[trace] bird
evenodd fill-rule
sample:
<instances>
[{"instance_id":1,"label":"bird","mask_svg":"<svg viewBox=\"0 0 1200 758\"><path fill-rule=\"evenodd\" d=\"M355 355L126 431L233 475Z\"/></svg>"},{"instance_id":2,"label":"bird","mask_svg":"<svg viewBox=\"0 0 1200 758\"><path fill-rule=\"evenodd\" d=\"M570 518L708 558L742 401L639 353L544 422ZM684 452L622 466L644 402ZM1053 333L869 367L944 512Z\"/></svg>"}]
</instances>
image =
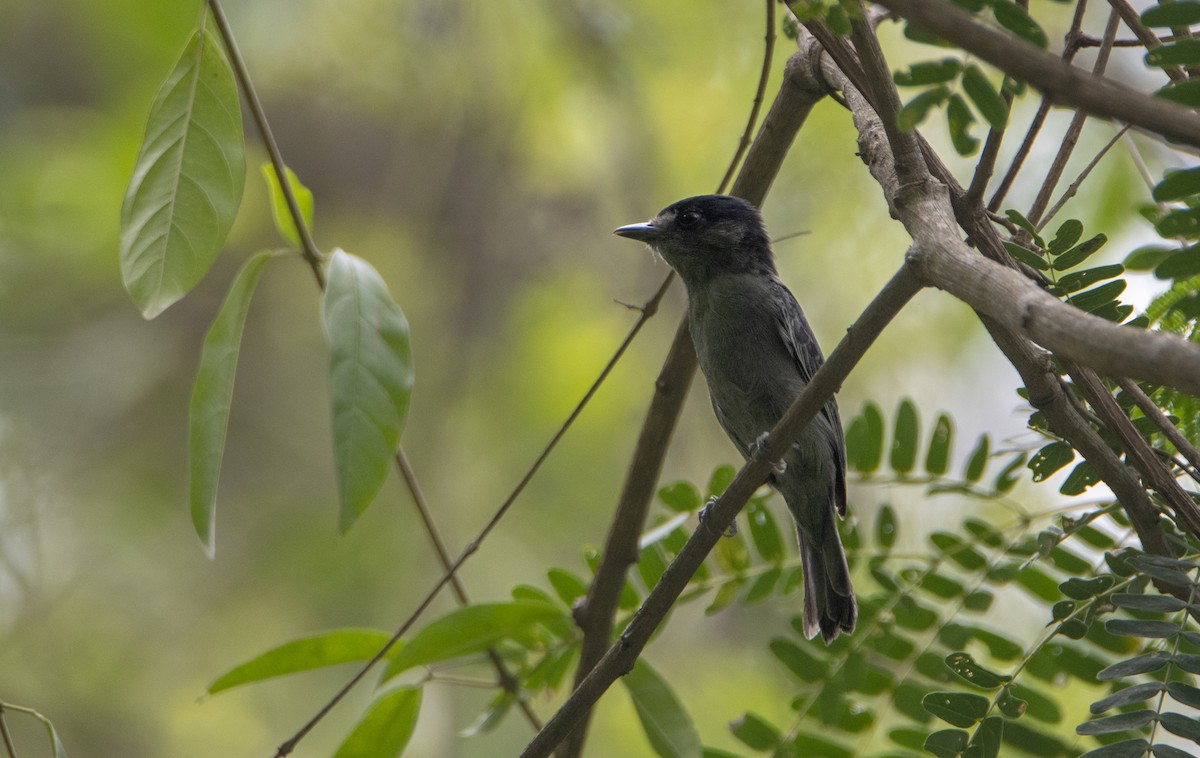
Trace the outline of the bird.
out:
<instances>
[{"instance_id":1,"label":"bird","mask_svg":"<svg viewBox=\"0 0 1200 758\"><path fill-rule=\"evenodd\" d=\"M687 320L701 371L705 377L716 419L743 457L748 460L760 450L768 434L825 360L797 299L779 277L766 228L759 210L748 201L729 195L700 195L672 203L647 222L620 226L614 234L645 243L679 275L687 291ZM836 402L831 397L779 462L768 481L783 497L796 525L804 588L802 628L809 640L820 634L826 644L855 630L857 603L834 515L845 518L847 502L845 478L846 460L844 437Z\"/></svg>"}]
</instances>

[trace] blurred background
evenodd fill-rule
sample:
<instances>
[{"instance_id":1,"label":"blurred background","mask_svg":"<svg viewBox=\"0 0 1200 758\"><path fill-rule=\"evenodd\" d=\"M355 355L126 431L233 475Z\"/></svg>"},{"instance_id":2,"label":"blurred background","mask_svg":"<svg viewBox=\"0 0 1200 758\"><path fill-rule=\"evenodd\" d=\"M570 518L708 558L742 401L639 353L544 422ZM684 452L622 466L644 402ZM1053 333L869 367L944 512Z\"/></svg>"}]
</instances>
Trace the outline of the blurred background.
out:
<instances>
[{"instance_id":1,"label":"blurred background","mask_svg":"<svg viewBox=\"0 0 1200 758\"><path fill-rule=\"evenodd\" d=\"M205 559L186 509L186 409L202 338L238 266L255 250L278 246L259 166L266 158L247 119L248 177L242 213L219 263L194 292L151 323L143 320L123 290L116 264L119 208L151 103L199 18L200 4L114 0L0 0L0 700L38 709L55 723L71 756L265 756L313 714L349 673L308 674L198 700L215 675L279 642L336 627L395 628L440 573L397 477L348 535L338 535L319 295L299 258L272 262L255 296L244 338L218 508L216 559ZM609 234L679 198L715 190L744 126L761 64L764 4L634 0L344 0L246 0L226 7L286 160L316 196L315 237L322 248L344 247L378 267L411 323L417 381L403 442L453 553L474 536L586 389L637 315L618 303L644 303L668 270L640 247ZM518 582L541 585L552 564L583 572L582 550L602 543L657 370L683 310L678 285L561 445L462 576L474 600L503 600ZM900 263L907 241L858 159L849 114L830 100L813 111L764 206L768 227L779 242L780 267L828 350ZM898 319L839 395L847 421L870 398L890 414L901 397L913 397L926 420L946 409L958 423L960 459L979 431L1005 442L1026 435L1014 374L999 360L968 309L940 293L926 292ZM648 651L648 660L674 684L707 744L734 748L724 724L748 708L785 723L794 682L763 650L798 609L769 604L705 617L697 606L680 611ZM428 688L411 756L515 755L531 734L516 717L485 738L459 739L490 693L442 686ZM1147 195L1129 157L1115 150L1080 194L1078 217L1113 238L1108 255L1118 261L1137 231L1104 226ZM667 460L665 478L705 482L713 467L736 457L711 415L701 378L697 379ZM897 505L901 520L957 524L967 503L906 488L861 486L851 500L864 520L885 500ZM626 695L615 689L597 711L591 754L649 754ZM330 754L370 694L364 687L304 741L297 755ZM930 54L886 28L892 65ZM1113 131L1100 124L1086 131L1079 167ZM9 714L10 726L28 746L39 738L31 721ZM792 44L780 36L767 102ZM942 150L965 183L969 164ZM947 145L942 124L926 128L936 146ZM452 607L445 597L426 618Z\"/></svg>"}]
</instances>

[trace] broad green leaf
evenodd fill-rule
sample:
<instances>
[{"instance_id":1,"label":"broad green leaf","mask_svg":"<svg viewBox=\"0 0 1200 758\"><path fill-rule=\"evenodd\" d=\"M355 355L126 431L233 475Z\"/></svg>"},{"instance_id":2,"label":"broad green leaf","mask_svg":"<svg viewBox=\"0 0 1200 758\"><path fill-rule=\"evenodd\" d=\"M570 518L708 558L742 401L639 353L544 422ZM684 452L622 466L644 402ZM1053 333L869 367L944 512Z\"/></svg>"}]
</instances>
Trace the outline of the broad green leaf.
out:
<instances>
[{"instance_id":1,"label":"broad green leaf","mask_svg":"<svg viewBox=\"0 0 1200 758\"><path fill-rule=\"evenodd\" d=\"M969 458L964 474L964 478L970 482L978 482L982 476L989 456L990 441L987 435L983 434L979 438L976 446Z\"/></svg>"},{"instance_id":2,"label":"broad green leaf","mask_svg":"<svg viewBox=\"0 0 1200 758\"><path fill-rule=\"evenodd\" d=\"M240 685L313 669L370 659L388 642L390 635L380 631L363 629L341 629L306 638L298 639L278 646L224 673L211 683L207 689L209 695Z\"/></svg>"},{"instance_id":3,"label":"broad green leaf","mask_svg":"<svg viewBox=\"0 0 1200 758\"><path fill-rule=\"evenodd\" d=\"M1162 180L1153 188L1152 197L1157 202L1168 202L1182 199L1188 196L1200 192L1200 166L1188 169L1168 171ZM1200 38L1192 38L1187 40L1200 50ZM1155 48L1160 51L1166 48Z\"/></svg>"},{"instance_id":4,"label":"broad green leaf","mask_svg":"<svg viewBox=\"0 0 1200 758\"><path fill-rule=\"evenodd\" d=\"M1078 242L1083 233L1083 223L1075 219L1070 219L1061 224L1056 233L1054 239L1049 242L1047 249L1051 255L1056 256L1063 254Z\"/></svg>"},{"instance_id":5,"label":"broad green leaf","mask_svg":"<svg viewBox=\"0 0 1200 758\"><path fill-rule=\"evenodd\" d=\"M1026 454L1020 453L1012 457L1010 461L997 475L994 481L993 486L996 491L1000 493L1005 493L1010 491L1016 485L1020 478L1019 471L1026 467L1027 463Z\"/></svg>"},{"instance_id":6,"label":"broad green leaf","mask_svg":"<svg viewBox=\"0 0 1200 758\"><path fill-rule=\"evenodd\" d=\"M412 667L456 658L486 650L501 640L530 632L536 625L564 618L565 612L556 606L533 602L512 602L472 605L457 609L429 623L394 653L383 676L386 680Z\"/></svg>"},{"instance_id":7,"label":"broad green leaf","mask_svg":"<svg viewBox=\"0 0 1200 758\"><path fill-rule=\"evenodd\" d=\"M943 413L938 416L933 428L925 463L926 472L936 475L946 474L953 435L953 423L949 416Z\"/></svg>"},{"instance_id":8,"label":"broad green leaf","mask_svg":"<svg viewBox=\"0 0 1200 758\"><path fill-rule=\"evenodd\" d=\"M972 64L964 68L961 82L964 91L979 110L981 114L993 129L1003 129L1007 123L1008 115L1008 105L996 90L981 69ZM994 7L999 7L1002 3L997 2Z\"/></svg>"},{"instance_id":9,"label":"broad green leaf","mask_svg":"<svg viewBox=\"0 0 1200 758\"><path fill-rule=\"evenodd\" d=\"M728 464L723 464L716 467L711 474L707 487L707 493L710 497L722 495L734 479L737 472L733 466Z\"/></svg>"},{"instance_id":10,"label":"broad green leaf","mask_svg":"<svg viewBox=\"0 0 1200 758\"><path fill-rule=\"evenodd\" d=\"M1007 29L1028 42L1042 49L1047 48L1047 39L1045 33L1037 23L1028 14L1024 9L1007 0L998 0L992 4L993 12L998 22Z\"/></svg>"},{"instance_id":11,"label":"broad green leaf","mask_svg":"<svg viewBox=\"0 0 1200 758\"><path fill-rule=\"evenodd\" d=\"M973 685L982 689L995 689L1012 681L1012 676L998 674L980 665L968 652L955 652L945 657L945 665L961 678Z\"/></svg>"},{"instance_id":12,"label":"broad green leaf","mask_svg":"<svg viewBox=\"0 0 1200 758\"><path fill-rule=\"evenodd\" d=\"M1058 256L1053 262L1052 267L1055 271L1064 271L1078 265L1103 247L1107 241L1107 236L1102 233L1094 236Z\"/></svg>"},{"instance_id":13,"label":"broad green leaf","mask_svg":"<svg viewBox=\"0 0 1200 758\"><path fill-rule=\"evenodd\" d=\"M1018 698L1012 691L1012 687L1004 686L997 699L997 707L1001 713L1011 719L1015 719L1024 715L1028 705L1027 701Z\"/></svg>"},{"instance_id":14,"label":"broad green leaf","mask_svg":"<svg viewBox=\"0 0 1200 758\"><path fill-rule=\"evenodd\" d=\"M422 698L422 690L417 687L397 687L377 696L351 732L338 748L334 758L387 758L401 755L414 732Z\"/></svg>"},{"instance_id":15,"label":"broad green leaf","mask_svg":"<svg viewBox=\"0 0 1200 758\"><path fill-rule=\"evenodd\" d=\"M1069 302L1082 310L1090 312L1115 299L1126 289L1127 282L1123 280L1116 280L1098 286L1078 294L1071 295L1068 299Z\"/></svg>"},{"instance_id":16,"label":"broad green leaf","mask_svg":"<svg viewBox=\"0 0 1200 758\"><path fill-rule=\"evenodd\" d=\"M962 70L962 62L956 58L944 58L937 61L928 61L912 64L906 72L895 72L893 76L894 83L899 86L922 86L947 83L956 78Z\"/></svg>"},{"instance_id":17,"label":"broad green leaf","mask_svg":"<svg viewBox=\"0 0 1200 758\"><path fill-rule=\"evenodd\" d=\"M781 637L776 637L769 642L769 649L792 673L805 682L814 682L820 680L828 669L828 664L817 657L808 648L797 645L789 640Z\"/></svg>"},{"instance_id":18,"label":"broad green leaf","mask_svg":"<svg viewBox=\"0 0 1200 758\"><path fill-rule=\"evenodd\" d=\"M291 213L283 193L273 166L270 162L265 162L261 168L268 185L272 201L272 213L276 228L284 238L298 248L301 244L301 240ZM314 205L312 192L301 183L291 168L284 166L288 182L299 209L302 221L306 229L312 230Z\"/></svg>"},{"instance_id":19,"label":"broad green leaf","mask_svg":"<svg viewBox=\"0 0 1200 758\"><path fill-rule=\"evenodd\" d=\"M1161 67L1177 65L1192 65L1200 62L1200 39L1194 38L1186 38L1175 42L1159 46L1147 51L1144 57L1145 63L1150 66L1157 66Z\"/></svg>"},{"instance_id":20,"label":"broad green leaf","mask_svg":"<svg viewBox=\"0 0 1200 758\"><path fill-rule=\"evenodd\" d=\"M190 291L208 271L224 243L240 206L245 178L244 144L238 95L230 67L211 32L198 29L156 97L121 210L120 262L124 285L146 319L153 318Z\"/></svg>"},{"instance_id":21,"label":"broad green leaf","mask_svg":"<svg viewBox=\"0 0 1200 758\"><path fill-rule=\"evenodd\" d=\"M1046 249L1048 246L1038 233L1036 228L1025 216L1015 209L1006 209L1005 216L1016 225L1028 233L1039 249Z\"/></svg>"},{"instance_id":22,"label":"broad green leaf","mask_svg":"<svg viewBox=\"0 0 1200 758\"><path fill-rule=\"evenodd\" d=\"M692 483L685 481L679 481L662 487L658 490L657 495L660 501L670 509L677 512L689 512L697 510L701 505L701 499L699 491Z\"/></svg>"},{"instance_id":23,"label":"broad green leaf","mask_svg":"<svg viewBox=\"0 0 1200 758\"><path fill-rule=\"evenodd\" d=\"M569 606L577 599L586 595L588 591L588 585L583 579L570 572L560 568L550 568L548 572L548 580L561 600Z\"/></svg>"},{"instance_id":24,"label":"broad green leaf","mask_svg":"<svg viewBox=\"0 0 1200 758\"><path fill-rule=\"evenodd\" d=\"M1036 597L1048 603L1053 603L1059 599L1058 583L1042 570L1033 565L1029 565L1018 571L1014 577L1014 581Z\"/></svg>"},{"instance_id":25,"label":"broad green leaf","mask_svg":"<svg viewBox=\"0 0 1200 758\"><path fill-rule=\"evenodd\" d=\"M821 756L825 758L853 758L856 754L845 746L819 735L808 732L800 731L788 744L788 750L787 755L808 756Z\"/></svg>"},{"instance_id":26,"label":"broad green leaf","mask_svg":"<svg viewBox=\"0 0 1200 758\"><path fill-rule=\"evenodd\" d=\"M1108 632L1115 635L1157 639L1172 637L1179 633L1180 629L1178 625L1172 622L1140 619L1111 619L1105 622L1105 627Z\"/></svg>"},{"instance_id":27,"label":"broad green leaf","mask_svg":"<svg viewBox=\"0 0 1200 758\"><path fill-rule=\"evenodd\" d=\"M335 457L341 512L340 524L343 532L349 529L378 493L392 463L407 414L413 379L408 323L377 272L362 259L336 249L329 262L323 306L324 329L330 346L330 376Z\"/></svg>"},{"instance_id":28,"label":"broad green leaf","mask_svg":"<svg viewBox=\"0 0 1200 758\"><path fill-rule=\"evenodd\" d=\"M1146 740L1141 738L1135 738L1107 745L1088 751L1078 758L1143 758L1150 747L1150 743Z\"/></svg>"},{"instance_id":29,"label":"broad green leaf","mask_svg":"<svg viewBox=\"0 0 1200 758\"><path fill-rule=\"evenodd\" d=\"M1111 709L1141 702L1157 695L1165 689L1165 685L1160 682L1148 682L1130 686L1091 704L1090 709L1091 714L1099 714Z\"/></svg>"},{"instance_id":30,"label":"broad green leaf","mask_svg":"<svg viewBox=\"0 0 1200 758\"><path fill-rule=\"evenodd\" d=\"M969 745L962 758L997 758L1000 753L1000 748L1003 737L1005 722L1001 716L989 716L982 721L972 737Z\"/></svg>"},{"instance_id":31,"label":"broad green leaf","mask_svg":"<svg viewBox=\"0 0 1200 758\"><path fill-rule=\"evenodd\" d=\"M1076 727L1076 733L1082 735L1095 735L1116 733L1139 729L1154 721L1156 714L1153 710L1146 709L1087 721Z\"/></svg>"},{"instance_id":32,"label":"broad green leaf","mask_svg":"<svg viewBox=\"0 0 1200 758\"><path fill-rule=\"evenodd\" d=\"M1109 264L1076 272L1062 276L1057 283L1059 288L1066 292L1075 292L1100 281L1121 275L1124 271L1124 267L1120 264Z\"/></svg>"},{"instance_id":33,"label":"broad green leaf","mask_svg":"<svg viewBox=\"0 0 1200 758\"><path fill-rule=\"evenodd\" d=\"M770 511L762 501L757 499L750 499L744 511L752 540L757 551L764 561L775 563L781 561L784 556L784 544L782 536L775 520Z\"/></svg>"},{"instance_id":34,"label":"broad green leaf","mask_svg":"<svg viewBox=\"0 0 1200 758\"><path fill-rule=\"evenodd\" d=\"M1125 593L1116 593L1111 596L1111 600L1114 605L1131 610L1155 613L1168 613L1183 610L1188 606L1185 602L1175 597L1164 595L1152 595Z\"/></svg>"},{"instance_id":35,"label":"broad green leaf","mask_svg":"<svg viewBox=\"0 0 1200 758\"><path fill-rule=\"evenodd\" d=\"M1155 231L1164 238L1177 237L1194 237L1200 234L1200 209L1191 208L1173 211L1162 217L1155 225Z\"/></svg>"},{"instance_id":36,"label":"broad green leaf","mask_svg":"<svg viewBox=\"0 0 1200 758\"><path fill-rule=\"evenodd\" d=\"M667 682L644 661L639 659L629 673L622 680L630 694L640 722L647 737L656 754L664 758L701 757L700 739L691 718Z\"/></svg>"},{"instance_id":37,"label":"broad green leaf","mask_svg":"<svg viewBox=\"0 0 1200 758\"><path fill-rule=\"evenodd\" d=\"M1161 713L1159 719L1162 726L1172 733L1190 740L1195 743L1200 744L1200 721L1180 713L1173 712ZM1174 755L1160 749L1164 746L1155 745L1154 750L1155 758L1175 758L1175 755L1184 756L1194 756L1194 753L1179 751Z\"/></svg>"},{"instance_id":38,"label":"broad green leaf","mask_svg":"<svg viewBox=\"0 0 1200 758\"><path fill-rule=\"evenodd\" d=\"M1200 272L1200 245L1192 245L1173 252L1154 268L1155 277L1162 280L1188 278Z\"/></svg>"},{"instance_id":39,"label":"broad green leaf","mask_svg":"<svg viewBox=\"0 0 1200 758\"><path fill-rule=\"evenodd\" d=\"M763 751L771 749L779 743L780 735L779 730L753 712L746 712L731 724L732 735L748 747L755 750Z\"/></svg>"},{"instance_id":40,"label":"broad green leaf","mask_svg":"<svg viewBox=\"0 0 1200 758\"><path fill-rule=\"evenodd\" d=\"M754 579L742 602L750 604L762 601L771 595L776 585L782 576L782 569L776 566L767 570Z\"/></svg>"},{"instance_id":41,"label":"broad green leaf","mask_svg":"<svg viewBox=\"0 0 1200 758\"><path fill-rule=\"evenodd\" d=\"M511 709L515 699L509 692L502 690L489 702L487 709L483 710L471 725L460 731L459 736L466 738L475 737L493 730L503 719Z\"/></svg>"},{"instance_id":42,"label":"broad green leaf","mask_svg":"<svg viewBox=\"0 0 1200 758\"><path fill-rule=\"evenodd\" d=\"M1037 253L1013 242L1003 242L1004 247L1013 258L1026 264L1039 271L1046 271L1050 269L1050 263Z\"/></svg>"},{"instance_id":43,"label":"broad green leaf","mask_svg":"<svg viewBox=\"0 0 1200 758\"><path fill-rule=\"evenodd\" d=\"M947 558L969 571L977 571L983 569L987 564L987 559L968 543L952 532L938 531L930 534L929 539Z\"/></svg>"},{"instance_id":44,"label":"broad green leaf","mask_svg":"<svg viewBox=\"0 0 1200 758\"><path fill-rule=\"evenodd\" d=\"M1110 575L1105 574L1088 579L1078 578L1069 579L1060 584L1059 588L1063 595L1074 600L1084 600L1100 594L1111 588L1116 580Z\"/></svg>"},{"instance_id":45,"label":"broad green leaf","mask_svg":"<svg viewBox=\"0 0 1200 758\"><path fill-rule=\"evenodd\" d=\"M1069 444L1056 441L1044 446L1032 456L1027 467L1033 472L1032 481L1040 482L1045 480L1072 461L1075 456L1074 450Z\"/></svg>"},{"instance_id":46,"label":"broad green leaf","mask_svg":"<svg viewBox=\"0 0 1200 758\"><path fill-rule=\"evenodd\" d=\"M1060 493L1066 495L1076 495L1080 494L1092 485L1099 481L1099 477L1092 466L1085 460L1077 464L1060 487Z\"/></svg>"},{"instance_id":47,"label":"broad green leaf","mask_svg":"<svg viewBox=\"0 0 1200 758\"><path fill-rule=\"evenodd\" d=\"M1178 247L1165 247L1152 245L1134 249L1123 262L1127 269L1138 271L1152 270L1180 250ZM1199 85L1200 80L1196 80Z\"/></svg>"},{"instance_id":48,"label":"broad green leaf","mask_svg":"<svg viewBox=\"0 0 1200 758\"><path fill-rule=\"evenodd\" d=\"M916 460L918 440L918 420L916 408L911 400L905 399L900 403L897 411L890 456L890 465L898 474L907 474L911 472Z\"/></svg>"},{"instance_id":49,"label":"broad green leaf","mask_svg":"<svg viewBox=\"0 0 1200 758\"><path fill-rule=\"evenodd\" d=\"M897 521L894 509L890 504L884 504L880 509L877 517L876 526L876 540L879 545L886 550L890 548L895 542L897 531Z\"/></svg>"},{"instance_id":50,"label":"broad green leaf","mask_svg":"<svg viewBox=\"0 0 1200 758\"><path fill-rule=\"evenodd\" d=\"M945 85L940 85L919 94L903 106L897 117L897 121L901 130L911 132L925 119L930 110L943 104L950 96L950 91Z\"/></svg>"},{"instance_id":51,"label":"broad green leaf","mask_svg":"<svg viewBox=\"0 0 1200 758\"><path fill-rule=\"evenodd\" d=\"M215 514L217 489L224 450L236 369L244 326L252 294L270 254L262 252L250 258L239 273L205 338L189 407L189 502L194 527L210 559L215 553Z\"/></svg>"},{"instance_id":52,"label":"broad green leaf","mask_svg":"<svg viewBox=\"0 0 1200 758\"><path fill-rule=\"evenodd\" d=\"M883 454L884 422L882 413L877 405L871 402L866 402L861 414L853 420L847 433L846 438L849 465L862 474L870 474L877 470L881 463Z\"/></svg>"},{"instance_id":53,"label":"broad green leaf","mask_svg":"<svg viewBox=\"0 0 1200 758\"><path fill-rule=\"evenodd\" d=\"M1147 26L1174 27L1185 27L1200 23L1200 3L1185 0L1152 6L1141 13L1141 22Z\"/></svg>"},{"instance_id":54,"label":"broad green leaf","mask_svg":"<svg viewBox=\"0 0 1200 758\"><path fill-rule=\"evenodd\" d=\"M727 607L736 600L741 590L745 583L745 579L736 578L735 579L727 581L718 587L711 603L706 607L704 611L706 615L713 615Z\"/></svg>"},{"instance_id":55,"label":"broad green leaf","mask_svg":"<svg viewBox=\"0 0 1200 758\"><path fill-rule=\"evenodd\" d=\"M989 701L986 697L972 693L942 691L929 693L922 700L923 707L931 714L957 727L967 728L972 726L985 716L989 708Z\"/></svg>"},{"instance_id":56,"label":"broad green leaf","mask_svg":"<svg viewBox=\"0 0 1200 758\"><path fill-rule=\"evenodd\" d=\"M962 96L955 92L950 97L947 103L946 112L948 128L952 143L958 155L967 156L975 153L979 145L979 140L969 132L976 120Z\"/></svg>"},{"instance_id":57,"label":"broad green leaf","mask_svg":"<svg viewBox=\"0 0 1200 758\"><path fill-rule=\"evenodd\" d=\"M1193 108L1200 107L1200 80L1189 79L1170 83L1159 89L1155 94L1159 97Z\"/></svg>"},{"instance_id":58,"label":"broad green leaf","mask_svg":"<svg viewBox=\"0 0 1200 758\"><path fill-rule=\"evenodd\" d=\"M1182 682L1173 681L1167 683L1167 692L1178 702L1191 708L1200 709L1200 689Z\"/></svg>"}]
</instances>

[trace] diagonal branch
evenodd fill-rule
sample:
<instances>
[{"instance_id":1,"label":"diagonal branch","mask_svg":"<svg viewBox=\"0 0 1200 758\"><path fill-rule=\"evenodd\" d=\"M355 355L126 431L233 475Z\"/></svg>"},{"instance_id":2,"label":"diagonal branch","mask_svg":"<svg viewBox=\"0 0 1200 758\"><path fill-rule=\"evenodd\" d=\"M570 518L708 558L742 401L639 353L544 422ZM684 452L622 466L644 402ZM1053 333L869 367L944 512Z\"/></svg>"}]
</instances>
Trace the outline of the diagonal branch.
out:
<instances>
[{"instance_id":1,"label":"diagonal branch","mask_svg":"<svg viewBox=\"0 0 1200 758\"><path fill-rule=\"evenodd\" d=\"M544 758L563 740L616 679L629 672L640 654L693 575L747 500L766 480L772 469L772 461L778 459L837 390L884 328L923 286L905 264L866 308L769 435L767 443L740 471L709 512L707 528L694 530L688 541L649 594L619 639L521 754L523 758Z\"/></svg>"}]
</instances>

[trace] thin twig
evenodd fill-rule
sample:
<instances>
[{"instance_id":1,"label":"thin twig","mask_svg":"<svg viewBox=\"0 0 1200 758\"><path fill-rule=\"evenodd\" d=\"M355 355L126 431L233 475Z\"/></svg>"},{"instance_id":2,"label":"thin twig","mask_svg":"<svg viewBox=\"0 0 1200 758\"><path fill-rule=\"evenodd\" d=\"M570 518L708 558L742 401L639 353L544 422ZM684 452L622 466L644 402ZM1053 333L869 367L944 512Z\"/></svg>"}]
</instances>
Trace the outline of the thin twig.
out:
<instances>
[{"instance_id":1,"label":"thin twig","mask_svg":"<svg viewBox=\"0 0 1200 758\"><path fill-rule=\"evenodd\" d=\"M0 702L0 738L2 738L9 758L16 758L16 747L7 725L4 715L5 711L5 706Z\"/></svg>"},{"instance_id":2,"label":"thin twig","mask_svg":"<svg viewBox=\"0 0 1200 758\"><path fill-rule=\"evenodd\" d=\"M1057 214L1067 202L1074 198L1082 184L1107 153L1129 130L1129 126L1127 125L1121 128L1098 152L1065 191L1040 221L1036 227L1040 232Z\"/></svg>"},{"instance_id":3,"label":"thin twig","mask_svg":"<svg viewBox=\"0 0 1200 758\"><path fill-rule=\"evenodd\" d=\"M1153 420L1163 434L1197 471L1200 471L1200 452L1186 438L1146 393L1134 382L1127 378L1119 378L1116 383L1130 397L1145 416Z\"/></svg>"}]
</instances>

